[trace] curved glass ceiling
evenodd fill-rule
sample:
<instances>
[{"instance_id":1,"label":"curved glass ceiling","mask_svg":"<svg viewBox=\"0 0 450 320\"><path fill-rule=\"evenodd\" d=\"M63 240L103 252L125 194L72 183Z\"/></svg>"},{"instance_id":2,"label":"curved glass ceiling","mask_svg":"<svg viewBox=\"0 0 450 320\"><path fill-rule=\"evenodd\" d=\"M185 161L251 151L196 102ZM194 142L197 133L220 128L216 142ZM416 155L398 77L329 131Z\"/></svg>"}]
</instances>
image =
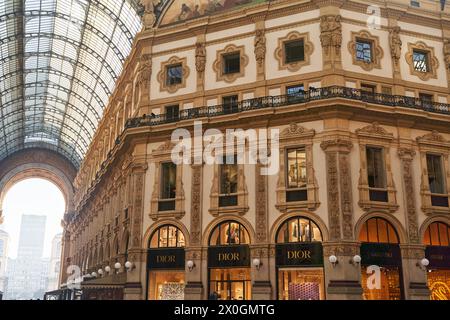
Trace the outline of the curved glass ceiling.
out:
<instances>
[{"instance_id":1,"label":"curved glass ceiling","mask_svg":"<svg viewBox=\"0 0 450 320\"><path fill-rule=\"evenodd\" d=\"M41 147L52 149L62 154L78 167L90 143L116 81L122 70L123 63L130 52L133 38L141 28L139 0L0 0L0 161L9 155L24 148Z\"/></svg>"}]
</instances>

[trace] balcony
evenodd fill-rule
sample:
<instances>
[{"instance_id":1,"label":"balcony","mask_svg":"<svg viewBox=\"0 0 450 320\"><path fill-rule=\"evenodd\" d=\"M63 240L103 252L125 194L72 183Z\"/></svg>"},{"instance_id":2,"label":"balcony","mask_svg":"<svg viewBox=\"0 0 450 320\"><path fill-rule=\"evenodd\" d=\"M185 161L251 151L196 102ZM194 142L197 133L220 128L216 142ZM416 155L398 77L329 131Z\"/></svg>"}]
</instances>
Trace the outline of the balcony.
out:
<instances>
[{"instance_id":1,"label":"balcony","mask_svg":"<svg viewBox=\"0 0 450 320\"><path fill-rule=\"evenodd\" d=\"M401 107L435 113L441 114L450 115L450 104L432 102L412 97L374 93L369 95L364 91L357 89L335 86L330 87L313 89L299 93L287 95L273 96L268 96L244 100L237 102L235 108L229 108L229 104L221 105L199 107L180 111L176 120L181 121L202 118L208 118L225 115L234 114L246 111L273 108L279 108L285 106L335 98L341 98L368 103L382 105L390 107ZM141 117L129 119L126 123L125 128L134 128L146 126L152 126L174 122L174 118L165 116L166 114L156 115L151 116L145 115Z\"/></svg>"}]
</instances>

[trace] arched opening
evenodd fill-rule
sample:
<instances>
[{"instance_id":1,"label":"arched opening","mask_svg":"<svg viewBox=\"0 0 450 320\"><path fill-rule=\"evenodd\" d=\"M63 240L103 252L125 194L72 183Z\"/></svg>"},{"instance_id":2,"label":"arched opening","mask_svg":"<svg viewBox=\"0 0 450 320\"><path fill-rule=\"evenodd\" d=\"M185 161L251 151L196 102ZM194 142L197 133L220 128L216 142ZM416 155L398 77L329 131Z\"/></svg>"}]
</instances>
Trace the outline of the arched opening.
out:
<instances>
[{"instance_id":1,"label":"arched opening","mask_svg":"<svg viewBox=\"0 0 450 320\"><path fill-rule=\"evenodd\" d=\"M402 272L401 256L398 233L392 224L384 218L374 217L367 220L362 226L360 230L359 239L362 242L361 247L361 262L362 278L363 296L365 300L399 300L404 298Z\"/></svg>"},{"instance_id":2,"label":"arched opening","mask_svg":"<svg viewBox=\"0 0 450 320\"><path fill-rule=\"evenodd\" d=\"M62 230L61 222L67 209L66 197L60 186L54 183L52 179L30 178L26 176L19 175L14 179L8 180L7 189L2 191L2 208L3 223L1 227L4 240L8 245L3 247L7 251L0 255L9 258L3 269L8 280L7 288L0 287L0 291L5 291L4 299L43 299L45 292L57 290L59 284L62 244ZM27 275L27 281L22 281L23 274ZM0 279L4 275L0 274Z\"/></svg>"},{"instance_id":3,"label":"arched opening","mask_svg":"<svg viewBox=\"0 0 450 320\"><path fill-rule=\"evenodd\" d=\"M279 228L276 235L276 259L278 300L325 300L325 283L323 263L322 232L316 223L310 219L302 216L298 216L287 219Z\"/></svg>"},{"instance_id":4,"label":"arched opening","mask_svg":"<svg viewBox=\"0 0 450 320\"><path fill-rule=\"evenodd\" d=\"M441 221L435 221L430 224L425 231L423 239L423 244L426 245L426 257L429 261L427 277L428 286L430 290L430 300L450 300L450 225Z\"/></svg>"},{"instance_id":5,"label":"arched opening","mask_svg":"<svg viewBox=\"0 0 450 320\"><path fill-rule=\"evenodd\" d=\"M153 232L149 240L148 246L147 273L148 277L147 286L147 299L154 300L184 300L185 276L185 252L184 248L186 244L185 235L176 225L167 224L159 227Z\"/></svg>"},{"instance_id":6,"label":"arched opening","mask_svg":"<svg viewBox=\"0 0 450 320\"><path fill-rule=\"evenodd\" d=\"M251 300L251 279L250 275L251 271L250 262L250 236L248 230L242 224L237 221L230 220L224 221L215 226L210 235L209 240L208 256L209 286L209 298L213 300Z\"/></svg>"}]
</instances>

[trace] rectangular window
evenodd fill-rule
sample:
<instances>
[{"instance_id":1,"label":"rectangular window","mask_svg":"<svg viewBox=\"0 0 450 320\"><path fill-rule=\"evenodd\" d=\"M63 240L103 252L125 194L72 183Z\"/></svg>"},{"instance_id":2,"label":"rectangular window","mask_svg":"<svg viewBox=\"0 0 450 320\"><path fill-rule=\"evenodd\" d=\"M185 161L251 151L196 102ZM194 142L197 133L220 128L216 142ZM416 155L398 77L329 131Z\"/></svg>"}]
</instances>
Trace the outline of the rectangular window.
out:
<instances>
[{"instance_id":1,"label":"rectangular window","mask_svg":"<svg viewBox=\"0 0 450 320\"><path fill-rule=\"evenodd\" d=\"M298 85L286 87L286 93L288 101L288 102L293 103L298 103L305 99L305 94L304 87L303 83Z\"/></svg>"},{"instance_id":2,"label":"rectangular window","mask_svg":"<svg viewBox=\"0 0 450 320\"><path fill-rule=\"evenodd\" d=\"M179 105L171 105L173 106L169 106L165 107L166 120L178 120L179 118Z\"/></svg>"},{"instance_id":3,"label":"rectangular window","mask_svg":"<svg viewBox=\"0 0 450 320\"><path fill-rule=\"evenodd\" d=\"M368 99L373 100L376 92L376 86L368 84L361 84L361 95L363 99Z\"/></svg>"},{"instance_id":4,"label":"rectangular window","mask_svg":"<svg viewBox=\"0 0 450 320\"><path fill-rule=\"evenodd\" d=\"M233 113L238 111L238 95L234 95L230 96L227 96L222 98L223 109L224 113Z\"/></svg>"},{"instance_id":5,"label":"rectangular window","mask_svg":"<svg viewBox=\"0 0 450 320\"><path fill-rule=\"evenodd\" d=\"M384 153L382 148L371 147L367 147L366 150L367 161L368 183L370 188L383 189L387 188L386 187L385 170L385 166L383 158Z\"/></svg>"},{"instance_id":6,"label":"rectangular window","mask_svg":"<svg viewBox=\"0 0 450 320\"><path fill-rule=\"evenodd\" d=\"M298 40L291 41L284 43L285 55L285 63L287 64L305 60L304 43L304 39L300 39Z\"/></svg>"},{"instance_id":7,"label":"rectangular window","mask_svg":"<svg viewBox=\"0 0 450 320\"><path fill-rule=\"evenodd\" d=\"M439 155L427 154L427 164L428 176L430 191L433 194L446 194L446 190L445 186L444 177L443 165L442 156Z\"/></svg>"},{"instance_id":8,"label":"rectangular window","mask_svg":"<svg viewBox=\"0 0 450 320\"><path fill-rule=\"evenodd\" d=\"M228 74L239 73L240 71L240 53L233 53L229 54L223 55L223 72L224 74Z\"/></svg>"},{"instance_id":9,"label":"rectangular window","mask_svg":"<svg viewBox=\"0 0 450 320\"><path fill-rule=\"evenodd\" d=\"M172 162L161 163L161 199L175 199L176 195L176 165Z\"/></svg>"},{"instance_id":10,"label":"rectangular window","mask_svg":"<svg viewBox=\"0 0 450 320\"><path fill-rule=\"evenodd\" d=\"M306 188L307 184L306 156L306 152L304 148L297 149L293 149L287 150L287 189L297 189Z\"/></svg>"},{"instance_id":11,"label":"rectangular window","mask_svg":"<svg viewBox=\"0 0 450 320\"><path fill-rule=\"evenodd\" d=\"M237 158L236 154L231 156L224 156L223 160L223 164L220 165L220 194L224 195L228 195L237 194L238 184L238 171Z\"/></svg>"},{"instance_id":12,"label":"rectangular window","mask_svg":"<svg viewBox=\"0 0 450 320\"><path fill-rule=\"evenodd\" d=\"M356 41L356 59L368 63L372 63L372 43L373 42L364 40L358 39Z\"/></svg>"},{"instance_id":13,"label":"rectangular window","mask_svg":"<svg viewBox=\"0 0 450 320\"><path fill-rule=\"evenodd\" d=\"M417 50L413 50L413 65L415 70L421 72L425 73L429 72L428 55L428 53L423 51Z\"/></svg>"},{"instance_id":14,"label":"rectangular window","mask_svg":"<svg viewBox=\"0 0 450 320\"><path fill-rule=\"evenodd\" d=\"M392 87L390 87L382 86L381 89L382 94L387 95L392 95Z\"/></svg>"},{"instance_id":15,"label":"rectangular window","mask_svg":"<svg viewBox=\"0 0 450 320\"><path fill-rule=\"evenodd\" d=\"M182 83L183 73L182 66L181 64L177 64L175 65L167 66L166 69L167 74L166 75L166 85L170 86L173 85L180 84Z\"/></svg>"},{"instance_id":16,"label":"rectangular window","mask_svg":"<svg viewBox=\"0 0 450 320\"><path fill-rule=\"evenodd\" d=\"M419 93L419 99L423 101L421 102L425 102L432 103L433 101L433 95L424 93Z\"/></svg>"}]
</instances>

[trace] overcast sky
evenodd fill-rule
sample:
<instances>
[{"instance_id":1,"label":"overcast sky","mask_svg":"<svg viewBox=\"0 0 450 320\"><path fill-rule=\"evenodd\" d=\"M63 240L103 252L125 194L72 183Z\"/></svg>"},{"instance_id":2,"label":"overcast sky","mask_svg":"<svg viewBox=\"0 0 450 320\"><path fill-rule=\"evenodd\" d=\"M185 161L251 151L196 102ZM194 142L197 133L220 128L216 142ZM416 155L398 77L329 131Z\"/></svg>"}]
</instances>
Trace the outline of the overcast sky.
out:
<instances>
[{"instance_id":1,"label":"overcast sky","mask_svg":"<svg viewBox=\"0 0 450 320\"><path fill-rule=\"evenodd\" d=\"M44 257L49 257L51 250L51 241L55 235L62 232L61 222L65 208L65 200L60 190L53 184L47 180L39 179L28 179L15 184L8 192L3 203L3 212L4 222L0 228L9 233L10 239L9 246L9 257L16 258L19 238L21 218L22 214L33 215L43 215L47 216L46 223L46 231L44 247Z\"/></svg>"}]
</instances>

